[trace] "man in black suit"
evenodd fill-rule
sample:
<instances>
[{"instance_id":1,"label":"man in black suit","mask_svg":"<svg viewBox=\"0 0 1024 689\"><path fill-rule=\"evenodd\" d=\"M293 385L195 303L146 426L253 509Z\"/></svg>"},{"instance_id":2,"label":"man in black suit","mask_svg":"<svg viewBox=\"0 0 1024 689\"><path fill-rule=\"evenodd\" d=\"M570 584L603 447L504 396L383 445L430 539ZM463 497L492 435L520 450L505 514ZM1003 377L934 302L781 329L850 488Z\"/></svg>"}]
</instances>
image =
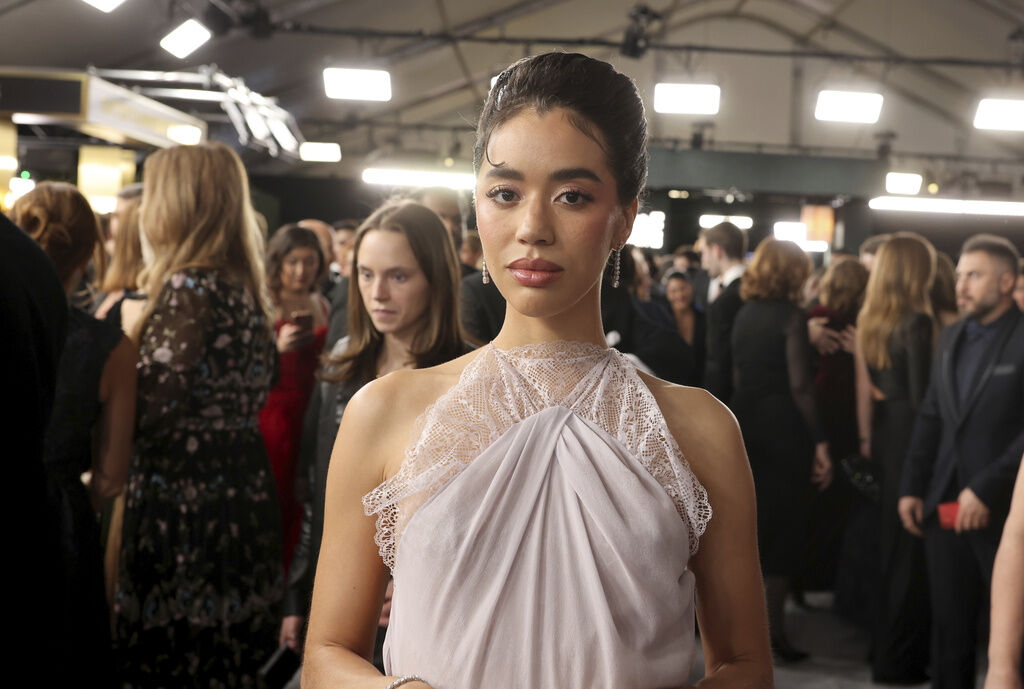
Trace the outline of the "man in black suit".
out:
<instances>
[{"instance_id":1,"label":"man in black suit","mask_svg":"<svg viewBox=\"0 0 1024 689\"><path fill-rule=\"evenodd\" d=\"M702 265L711 278L708 293L706 316L707 338L704 387L722 402L729 404L732 391L732 375L731 331L733 323L743 303L740 294L741 278L744 267L743 262L747 246L747 237L738 227L727 221L714 227L703 230L700 237L702 245Z\"/></svg>"},{"instance_id":2,"label":"man in black suit","mask_svg":"<svg viewBox=\"0 0 1024 689\"><path fill-rule=\"evenodd\" d=\"M978 235L965 242L957 268L957 300L963 319L944 330L939 338L927 393L919 409L901 482L902 492L898 508L905 529L925 539L933 618L933 687L974 687L978 620L991 580L995 555L1008 510L1015 476L1024 450L1024 317L1011 298L1018 272L1019 253L1007 239L990 235ZM958 512L951 528L943 528L937 513L943 503L954 503Z\"/></svg>"}]
</instances>

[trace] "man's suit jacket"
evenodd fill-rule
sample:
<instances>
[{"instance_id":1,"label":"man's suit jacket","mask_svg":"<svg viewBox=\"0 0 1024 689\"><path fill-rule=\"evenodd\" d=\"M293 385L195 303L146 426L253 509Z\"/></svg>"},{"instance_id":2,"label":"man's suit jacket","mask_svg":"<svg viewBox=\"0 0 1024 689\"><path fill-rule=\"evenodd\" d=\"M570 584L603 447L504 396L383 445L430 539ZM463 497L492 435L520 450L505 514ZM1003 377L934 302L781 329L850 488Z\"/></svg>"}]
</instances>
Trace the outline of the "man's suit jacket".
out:
<instances>
[{"instance_id":1,"label":"man's suit jacket","mask_svg":"<svg viewBox=\"0 0 1024 689\"><path fill-rule=\"evenodd\" d=\"M923 498L925 516L929 515L944 499L954 499L963 488L969 487L993 513L993 525L1000 525L1007 514L1015 478L1024 448L1024 317L1014 305L1006 320L995 334L982 358L976 377L963 405L959 404L955 381L955 352L966 326L964 319L948 327L940 335L924 400L918 412L902 479L902 494Z\"/></svg>"},{"instance_id":2,"label":"man's suit jacket","mask_svg":"<svg viewBox=\"0 0 1024 689\"><path fill-rule=\"evenodd\" d=\"M706 314L707 340L704 387L719 400L728 404L732 395L733 381L731 342L732 326L743 303L740 293L742 277L734 280L720 292L717 298L708 305Z\"/></svg>"}]
</instances>

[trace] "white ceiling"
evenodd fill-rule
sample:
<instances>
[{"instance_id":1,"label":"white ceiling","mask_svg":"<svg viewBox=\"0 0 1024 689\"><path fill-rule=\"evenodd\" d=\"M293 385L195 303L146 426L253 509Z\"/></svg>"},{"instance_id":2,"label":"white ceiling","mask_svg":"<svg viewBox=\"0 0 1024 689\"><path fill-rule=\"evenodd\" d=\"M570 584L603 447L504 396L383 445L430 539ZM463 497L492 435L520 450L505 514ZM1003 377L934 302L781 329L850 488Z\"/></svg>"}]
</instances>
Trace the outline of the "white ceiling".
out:
<instances>
[{"instance_id":1,"label":"white ceiling","mask_svg":"<svg viewBox=\"0 0 1024 689\"><path fill-rule=\"evenodd\" d=\"M975 166L1020 179L1024 163L1024 134L981 132L971 126L977 101L983 96L1013 93L1024 98L1024 66L1017 69L897 63L900 58L951 58L1024 64L1024 37L1014 51L1008 36L1024 26L1024 0L651 0L648 4L665 18L654 25L653 42L783 51L823 51L893 58L887 63L660 50L650 49L642 59L623 57L614 47L564 46L608 60L636 80L647 103L653 138L689 142L695 118L655 114L650 102L654 81L700 77L714 78L722 89L721 111L715 116L696 119L713 122L712 148L872 155L881 132L894 132L893 151L907 160L938 155L937 165ZM193 8L201 11L207 0L131 0L106 15L78 0L0 0L0 64L76 68L190 69L213 63L295 114L306 139L340 141L346 159L336 167L249 159L266 172L354 174L369 151L390 145L444 152L458 139L465 157L472 146L471 128L492 75L519 56L557 47L537 42L548 37L621 41L633 3L610 0L273 0L262 3L274 23L297 22L323 28L447 32L464 36L532 38L532 44L489 44L466 40L455 43L391 38L354 38L277 30L268 38L254 38L246 28L234 29L180 61L158 48L158 40ZM881 90L887 100L876 125L824 124L813 119L814 98L820 88L855 85ZM381 65L392 73L393 101L381 105L328 100L323 93L323 67ZM221 0L244 14L254 3L244 0Z\"/></svg>"}]
</instances>

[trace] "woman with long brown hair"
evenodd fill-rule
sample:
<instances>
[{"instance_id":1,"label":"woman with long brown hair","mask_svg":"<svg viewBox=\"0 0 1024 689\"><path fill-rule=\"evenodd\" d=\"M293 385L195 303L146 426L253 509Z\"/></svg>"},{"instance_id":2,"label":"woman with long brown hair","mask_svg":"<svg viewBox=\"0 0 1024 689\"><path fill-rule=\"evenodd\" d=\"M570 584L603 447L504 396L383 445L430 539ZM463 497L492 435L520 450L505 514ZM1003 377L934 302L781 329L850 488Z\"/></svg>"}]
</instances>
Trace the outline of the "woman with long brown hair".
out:
<instances>
[{"instance_id":1,"label":"woman with long brown hair","mask_svg":"<svg viewBox=\"0 0 1024 689\"><path fill-rule=\"evenodd\" d=\"M930 294L936 271L936 253L930 242L913 233L900 233L890 236L878 249L866 290L865 300L857 321L858 415L861 454L873 460L880 489L878 519L879 549L877 559L880 577L874 609L872 656L872 677L875 682L910 683L925 681L929 654L929 605L923 542L903 530L897 512L903 463L908 449L916 412L927 388L935 329Z\"/></svg>"},{"instance_id":2,"label":"woman with long brown hair","mask_svg":"<svg viewBox=\"0 0 1024 689\"><path fill-rule=\"evenodd\" d=\"M831 481L831 461L817 408L805 314L798 305L803 284L811 272L811 260L795 243L768 238L761 242L743 276L740 293L745 303L738 313L732 329L734 391L730 405L739 422L754 478L757 498L758 536L773 650L780 660L797 661L807 657L791 645L784 625L784 608L791 581L799 565L800 550L809 520L811 482L823 490Z\"/></svg>"},{"instance_id":3,"label":"woman with long brown hair","mask_svg":"<svg viewBox=\"0 0 1024 689\"><path fill-rule=\"evenodd\" d=\"M458 320L458 288L462 273L444 224L426 207L410 201L387 202L360 225L353 239L348 336L340 340L325 359L320 383L316 386L306 417L306 427L316 430L303 435L315 441L304 445L301 451L313 469L300 539L288 578L280 642L296 649L309 606L322 532L327 471L341 417L350 399L367 383L393 370L423 368L443 363L469 351ZM378 633L377 653L384 638ZM383 628L387 623L386 614L380 621Z\"/></svg>"},{"instance_id":4,"label":"woman with long brown hair","mask_svg":"<svg viewBox=\"0 0 1024 689\"><path fill-rule=\"evenodd\" d=\"M53 650L55 667L71 681L76 676L107 684L113 684L113 668L110 647L110 616L104 591L100 532L97 517L109 501L123 491L130 458L134 413L137 350L115 325L104 323L73 306L69 309L68 332L58 370L56 395L44 445L44 461L48 478L50 515L59 527L62 562L58 574L61 587L49 592L62 616L48 621L53 634L45 643ZM10 217L32 237L51 258L68 296L79 282L91 258L102 254L102 238L97 218L84 196L71 184L43 182L15 202ZM92 475L86 487L80 477L88 471Z\"/></svg>"},{"instance_id":5,"label":"woman with long brown hair","mask_svg":"<svg viewBox=\"0 0 1024 689\"><path fill-rule=\"evenodd\" d=\"M135 450L129 475L116 600L116 649L122 686L239 686L255 684L257 671L276 646L274 627L282 583L280 518L273 478L256 419L269 391L276 364L269 302L264 284L262 242L249 200L247 175L237 154L221 143L167 148L145 160L142 229L154 255L139 281L149 299L133 331L140 348Z\"/></svg>"},{"instance_id":6,"label":"woman with long brown hair","mask_svg":"<svg viewBox=\"0 0 1024 689\"><path fill-rule=\"evenodd\" d=\"M330 305L320 293L321 280L328 268L317 233L294 223L278 228L268 243L266 265L268 288L274 307L274 323L279 363L278 379L259 415L260 428L275 477L281 509L284 540L284 564L287 571L299 535L301 511L296 485L302 422L313 388L320 357L327 335L327 323Z\"/></svg>"}]
</instances>

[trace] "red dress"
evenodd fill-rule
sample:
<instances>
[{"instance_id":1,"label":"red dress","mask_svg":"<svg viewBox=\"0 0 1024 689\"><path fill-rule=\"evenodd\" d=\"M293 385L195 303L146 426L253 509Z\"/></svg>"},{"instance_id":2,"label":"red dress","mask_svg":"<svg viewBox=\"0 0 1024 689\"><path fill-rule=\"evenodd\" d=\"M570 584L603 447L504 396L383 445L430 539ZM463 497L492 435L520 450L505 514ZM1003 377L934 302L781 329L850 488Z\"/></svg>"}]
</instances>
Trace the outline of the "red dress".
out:
<instances>
[{"instance_id":1,"label":"red dress","mask_svg":"<svg viewBox=\"0 0 1024 689\"><path fill-rule=\"evenodd\" d=\"M275 478L281 510L284 539L284 564L287 571L300 531L302 505L295 493L295 483L298 469L303 418L312 393L320 355L326 341L327 325L314 329L313 340L300 349L288 352L279 352L279 377L276 385L270 392L265 405L259 414L259 425ZM277 332L288 321L279 319L274 325Z\"/></svg>"}]
</instances>

